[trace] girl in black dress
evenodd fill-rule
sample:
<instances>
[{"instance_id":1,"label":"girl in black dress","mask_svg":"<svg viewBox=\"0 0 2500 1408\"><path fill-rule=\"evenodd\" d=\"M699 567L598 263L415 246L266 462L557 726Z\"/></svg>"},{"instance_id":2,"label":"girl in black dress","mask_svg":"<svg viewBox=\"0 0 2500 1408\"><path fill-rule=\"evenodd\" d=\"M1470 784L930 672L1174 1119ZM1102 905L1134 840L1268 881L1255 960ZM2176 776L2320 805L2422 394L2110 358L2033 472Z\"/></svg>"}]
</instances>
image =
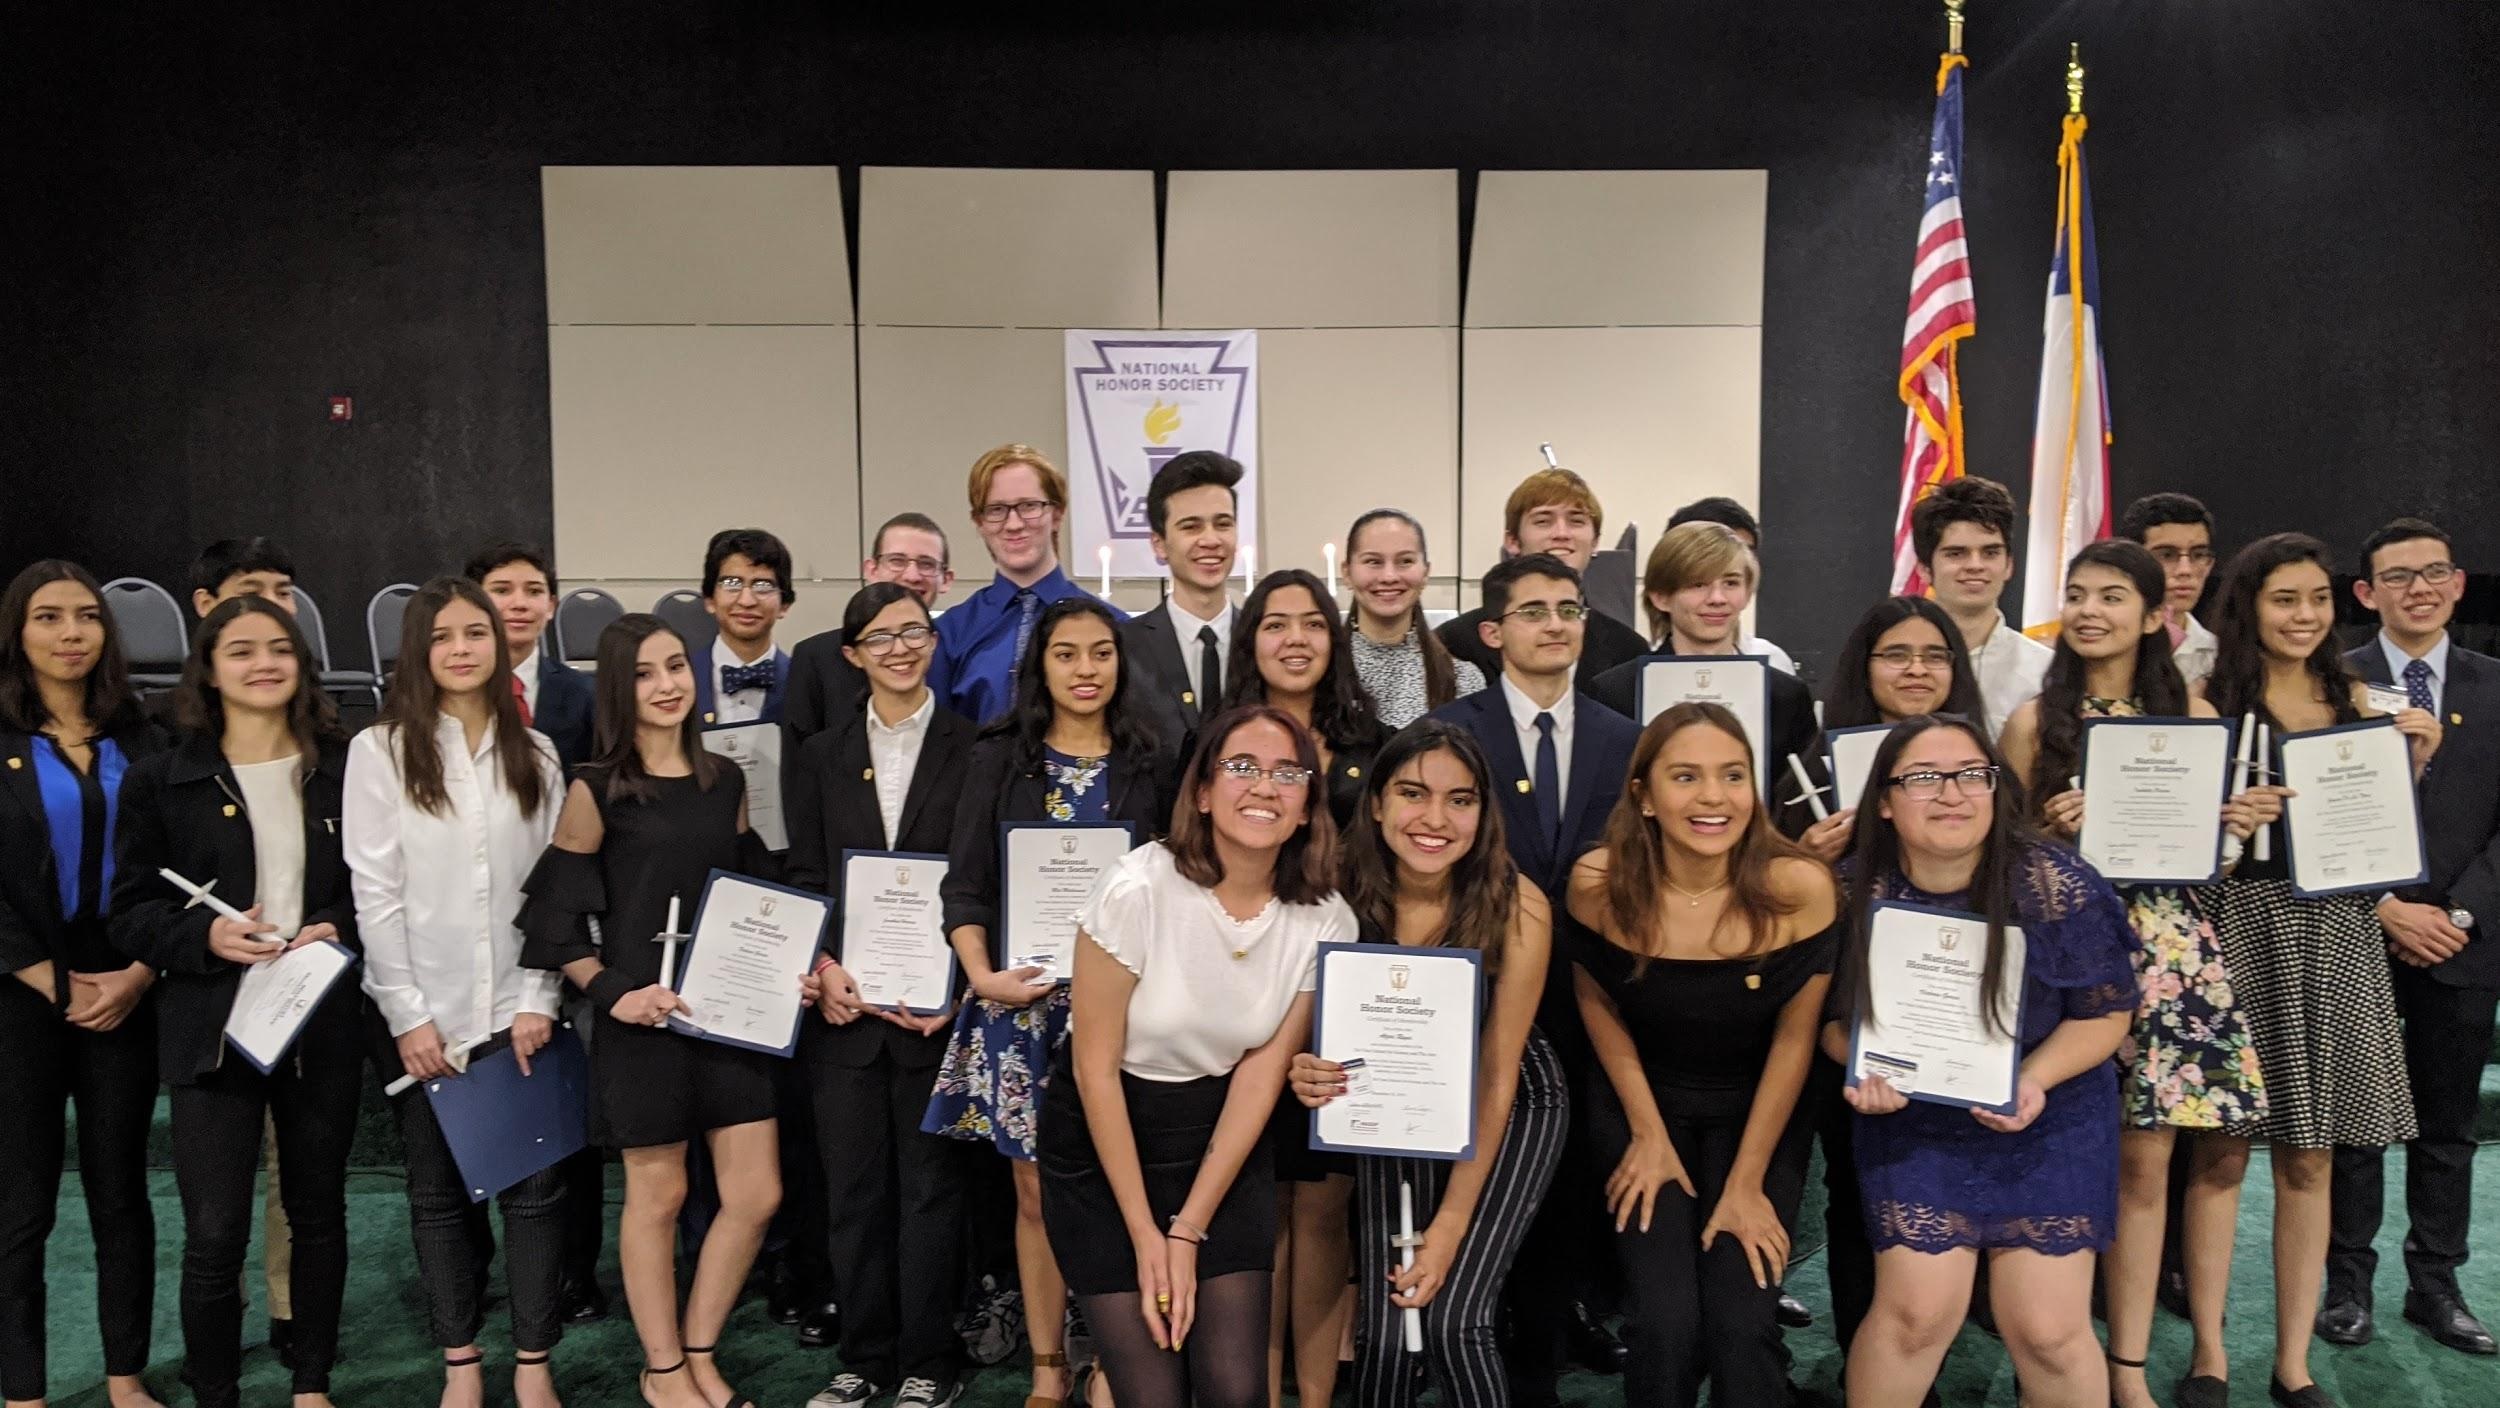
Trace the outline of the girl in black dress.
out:
<instances>
[{"instance_id":1,"label":"girl in black dress","mask_svg":"<svg viewBox=\"0 0 2500 1408\"><path fill-rule=\"evenodd\" d=\"M16 979L0 987L0 1127L12 1135L12 1152L0 1168L0 1397L13 1403L46 1398L46 1253L63 1169L64 1107L75 1101L82 1187L95 1246L97 1312L113 1408L148 1408L155 1403L139 1376L149 1359L157 1242L147 1183L146 1141L156 1095L155 972L114 951L105 932L117 806L127 767L164 746L158 730L143 718L99 585L81 566L49 559L29 565L0 596L0 871L0 972Z\"/></svg>"},{"instance_id":2,"label":"girl in black dress","mask_svg":"<svg viewBox=\"0 0 2500 1408\"><path fill-rule=\"evenodd\" d=\"M1343 617L1320 581L1306 570L1286 569L1265 575L1245 600L1233 636L1225 705L1264 704L1279 709L1310 731L1318 747L1322 779L1313 801L1324 804L1341 830L1360 807L1368 768L1383 739L1374 704L1358 673ZM1348 1216L1353 1190L1353 1164L1348 1156L1312 1154L1307 1146L1308 1117L1290 1097L1280 1103L1270 1134L1279 1177L1279 1233L1275 1269L1286 1289L1274 1299L1269 1408L1280 1404L1289 1343L1298 1393L1306 1402L1324 1402L1331 1395L1352 1310Z\"/></svg>"},{"instance_id":3,"label":"girl in black dress","mask_svg":"<svg viewBox=\"0 0 2500 1408\"><path fill-rule=\"evenodd\" d=\"M311 677L311 652L291 613L263 596L240 596L218 603L198 627L175 698L183 743L134 765L124 779L110 929L115 947L160 973L158 1066L171 1091L174 1168L185 1217L182 1302L186 1381L205 1408L227 1408L238 1400L243 1302L240 1274L253 1223L264 1119L273 1121L284 1175L280 1193L290 1227L295 1408L326 1408L346 1272L345 1170L362 1084L361 992L352 976L331 985L274 1067L263 1073L223 1039L243 973L292 949L327 940L360 947L339 825L346 752L331 706ZM159 874L167 867L245 914L240 921L211 910Z\"/></svg>"},{"instance_id":4,"label":"girl in black dress","mask_svg":"<svg viewBox=\"0 0 2500 1408\"><path fill-rule=\"evenodd\" d=\"M1605 1079L1591 1084L1588 1107L1596 1146L1616 1159L1605 1189L1626 1289L1626 1401L1648 1405L1694 1405L1706 1375L1714 1404L1781 1403L1787 1391L1774 1313L1812 1138L1799 1107L1836 948L1837 893L1829 872L1779 835L1761 809L1743 725L1720 705L1676 704L1644 728L1602 844L1574 865L1569 896L1579 1006Z\"/></svg>"},{"instance_id":5,"label":"girl in black dress","mask_svg":"<svg viewBox=\"0 0 2500 1408\"><path fill-rule=\"evenodd\" d=\"M593 760L576 771L551 845L524 886L525 965L559 970L588 996L597 1018L590 1042L591 1120L594 1138L623 1152L627 1193L618 1240L629 1306L646 1358L641 1395L656 1408L719 1408L739 1402L711 1356L780 1197L771 1055L670 1033L665 1020L686 1006L670 988L659 940L673 898L679 902L681 928L690 928L709 871L754 869L766 859L746 826L742 774L702 748L693 708L695 683L682 639L656 616L635 613L611 623L599 638ZM686 1144L703 1138L717 1173L720 1206L703 1241L680 1321L674 1250L675 1223L687 1191Z\"/></svg>"}]
</instances>

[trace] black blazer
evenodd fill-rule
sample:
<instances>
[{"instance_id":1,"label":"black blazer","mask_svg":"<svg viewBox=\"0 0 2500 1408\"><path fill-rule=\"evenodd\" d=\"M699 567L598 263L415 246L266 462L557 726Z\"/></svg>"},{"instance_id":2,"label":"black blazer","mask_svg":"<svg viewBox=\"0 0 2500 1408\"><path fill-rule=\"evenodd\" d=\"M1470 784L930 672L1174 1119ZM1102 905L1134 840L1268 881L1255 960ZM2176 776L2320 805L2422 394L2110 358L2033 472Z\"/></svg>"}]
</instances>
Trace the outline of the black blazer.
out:
<instances>
[{"instance_id":1,"label":"black blazer","mask_svg":"<svg viewBox=\"0 0 2500 1408\"><path fill-rule=\"evenodd\" d=\"M2459 647L2451 639L2442 702L2443 740L2418 785L2430 884L2401 892L2404 899L2465 908L2477 921L2464 950L2427 971L2434 980L2457 988L2500 989L2500 660ZM2376 637L2345 657L2369 683L2398 688Z\"/></svg>"},{"instance_id":2,"label":"black blazer","mask_svg":"<svg viewBox=\"0 0 2500 1408\"><path fill-rule=\"evenodd\" d=\"M865 675L842 654L847 638L845 630L836 628L805 638L791 653L780 717L786 733L785 757L794 759L812 737L859 713L868 691Z\"/></svg>"},{"instance_id":3,"label":"black blazer","mask_svg":"<svg viewBox=\"0 0 2500 1408\"><path fill-rule=\"evenodd\" d=\"M1585 693L1599 676L1625 662L1649 652L1649 644L1639 631L1593 608L1586 616L1582 652L1574 674L1575 686ZM1477 665L1489 683L1500 681L1503 664L1498 653L1484 644L1479 629L1487 614L1481 606L1445 622L1435 633L1453 657Z\"/></svg>"},{"instance_id":4,"label":"black blazer","mask_svg":"<svg viewBox=\"0 0 2500 1408\"><path fill-rule=\"evenodd\" d=\"M957 807L948 874L941 888L947 930L977 924L990 932L993 949L998 945L999 831L1007 821L1044 821L1045 778L1038 767L1028 769L1019 764L1015 737L1004 733L985 736L974 746L965 771L963 802ZM1108 768L1108 820L1130 822L1137 844L1165 835L1178 791L1180 765L1159 748L1136 758L1114 753Z\"/></svg>"},{"instance_id":5,"label":"black blazer","mask_svg":"<svg viewBox=\"0 0 2500 1408\"><path fill-rule=\"evenodd\" d=\"M1534 799L1518 785L1533 779L1499 681L1484 690L1454 700L1428 716L1467 729L1484 748L1495 773L1494 786L1501 806L1512 853L1521 874L1540 887L1559 907L1572 863L1601 838L1608 816L1622 794L1639 728L1586 692L1575 693L1573 741L1560 848L1551 847L1538 826Z\"/></svg>"},{"instance_id":6,"label":"black blazer","mask_svg":"<svg viewBox=\"0 0 2500 1408\"><path fill-rule=\"evenodd\" d=\"M805 741L784 798L791 845L784 862L786 883L832 897L836 912L823 942L826 952L841 959L843 851L882 850L946 854L952 842L965 773L977 733L973 724L941 708L934 709L926 726L893 843L888 844L879 807L865 709L855 711ZM836 1027L817 1020L807 1025L814 1054L841 1066L865 1066L882 1050L908 1065L934 1065L942 1054L947 1034L919 1037L881 1019L869 1018Z\"/></svg>"},{"instance_id":7,"label":"black blazer","mask_svg":"<svg viewBox=\"0 0 2500 1408\"><path fill-rule=\"evenodd\" d=\"M1184 740L1193 736L1207 711L1201 704L1212 705L1222 696L1202 702L1191 689L1184 651L1198 650L1197 641L1181 641L1168 611L1159 607L1129 618L1119 628L1120 644L1128 671L1128 681L1151 706L1150 717L1160 742L1168 749L1179 750Z\"/></svg>"},{"instance_id":8,"label":"black blazer","mask_svg":"<svg viewBox=\"0 0 2500 1408\"><path fill-rule=\"evenodd\" d=\"M101 940L101 924L90 933L74 934L60 904L58 864L36 769L35 749L49 745L26 733L0 727L0 974L11 974L47 961L55 964L54 1008L66 1006L70 972L110 971L128 963ZM135 715L130 723L105 735L121 750L130 769L167 746L162 728ZM109 907L109 895L92 896L93 912L103 915Z\"/></svg>"},{"instance_id":9,"label":"black blazer","mask_svg":"<svg viewBox=\"0 0 2500 1408\"><path fill-rule=\"evenodd\" d=\"M219 1066L223 1036L242 966L211 954L207 940L215 914L158 876L168 866L197 883L214 883L213 894L241 910L257 902L254 843L243 797L215 735L202 732L133 766L125 776L118 817L117 869L109 931L119 951L158 970L160 1076L170 1084L193 1084ZM362 953L339 827L347 743L334 739L322 744L315 764L302 778L306 860L300 922L335 924L340 942ZM314 1021L335 1033L351 1056L358 1050L355 1013L361 1004L360 987L351 973L331 989Z\"/></svg>"},{"instance_id":10,"label":"black blazer","mask_svg":"<svg viewBox=\"0 0 2500 1408\"><path fill-rule=\"evenodd\" d=\"M595 699L592 679L556 657L555 652L541 649L539 661L538 701L532 712L532 727L550 739L566 772L588 760L592 746Z\"/></svg>"},{"instance_id":11,"label":"black blazer","mask_svg":"<svg viewBox=\"0 0 2500 1408\"><path fill-rule=\"evenodd\" d=\"M1786 760L1792 753L1803 763L1818 788L1830 786L1822 738L1811 690L1794 676L1774 667L1767 669L1769 694L1767 723L1770 735L1762 757L1770 796L1777 799L1771 813L1775 826L1790 839L1801 835L1815 822L1811 808L1800 795ZM1639 657L1610 669L1594 683L1584 687L1588 693L1627 718L1638 718Z\"/></svg>"}]
</instances>

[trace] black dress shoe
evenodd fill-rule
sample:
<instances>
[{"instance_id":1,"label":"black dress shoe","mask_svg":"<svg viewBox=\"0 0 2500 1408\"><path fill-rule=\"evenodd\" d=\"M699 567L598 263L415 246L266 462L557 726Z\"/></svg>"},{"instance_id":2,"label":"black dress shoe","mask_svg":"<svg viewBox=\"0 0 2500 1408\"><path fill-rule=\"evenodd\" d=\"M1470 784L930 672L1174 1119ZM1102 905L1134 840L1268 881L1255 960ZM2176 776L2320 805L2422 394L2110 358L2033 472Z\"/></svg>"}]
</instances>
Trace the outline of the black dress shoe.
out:
<instances>
[{"instance_id":1,"label":"black dress shoe","mask_svg":"<svg viewBox=\"0 0 2500 1408\"><path fill-rule=\"evenodd\" d=\"M1583 1303L1574 1302L1566 1323L1566 1346L1569 1357L1591 1372L1612 1375L1622 1373L1628 1359L1628 1350L1615 1335L1600 1322Z\"/></svg>"},{"instance_id":2,"label":"black dress shoe","mask_svg":"<svg viewBox=\"0 0 2500 1408\"><path fill-rule=\"evenodd\" d=\"M2347 1294L2331 1296L2315 1317L2313 1328L2318 1337L2338 1346L2353 1347L2367 1344L2374 1336L2373 1310L2365 1300Z\"/></svg>"},{"instance_id":3,"label":"black dress shoe","mask_svg":"<svg viewBox=\"0 0 2500 1408\"><path fill-rule=\"evenodd\" d=\"M605 1319L609 1312L609 1305L604 1293L595 1282L566 1282L561 1291L560 1308L561 1318L568 1323L589 1323Z\"/></svg>"},{"instance_id":4,"label":"black dress shoe","mask_svg":"<svg viewBox=\"0 0 2500 1408\"><path fill-rule=\"evenodd\" d=\"M2175 1390L2173 1400L2174 1408L2229 1408L2228 1382L2224 1379L2208 1375L2191 1375L2180 1380Z\"/></svg>"},{"instance_id":5,"label":"black dress shoe","mask_svg":"<svg viewBox=\"0 0 2500 1408\"><path fill-rule=\"evenodd\" d=\"M2422 1328L2442 1345L2461 1352L2478 1355L2492 1355L2500 1351L2492 1335L2457 1297L2408 1292L2403 1305L2403 1318Z\"/></svg>"},{"instance_id":6,"label":"black dress shoe","mask_svg":"<svg viewBox=\"0 0 2500 1408\"><path fill-rule=\"evenodd\" d=\"M1811 1327L1814 1318L1811 1310L1793 1296L1782 1294L1778 1299L1776 1310L1776 1322L1784 1328L1799 1329Z\"/></svg>"},{"instance_id":7,"label":"black dress shoe","mask_svg":"<svg viewBox=\"0 0 2500 1408\"><path fill-rule=\"evenodd\" d=\"M2269 1378L2269 1398L2282 1408L2337 1408L2336 1404L2319 1385L2313 1383L2297 1390L2286 1389L2278 1378Z\"/></svg>"},{"instance_id":8,"label":"black dress shoe","mask_svg":"<svg viewBox=\"0 0 2500 1408\"><path fill-rule=\"evenodd\" d=\"M767 1302L768 1315L774 1322L787 1326L796 1326L803 1316L811 1298L806 1296L797 1278L790 1274L783 1263L776 1261L769 1275Z\"/></svg>"},{"instance_id":9,"label":"black dress shoe","mask_svg":"<svg viewBox=\"0 0 2500 1408\"><path fill-rule=\"evenodd\" d=\"M840 1327L838 1308L832 1301L826 1301L808 1310L799 1321L796 1338L800 1346L807 1348L822 1348L831 1346L839 1339Z\"/></svg>"},{"instance_id":10,"label":"black dress shoe","mask_svg":"<svg viewBox=\"0 0 2500 1408\"><path fill-rule=\"evenodd\" d=\"M2191 1318L2186 1278L2183 1270L2165 1269L2157 1282L2157 1303L2163 1309L2182 1320Z\"/></svg>"}]
</instances>

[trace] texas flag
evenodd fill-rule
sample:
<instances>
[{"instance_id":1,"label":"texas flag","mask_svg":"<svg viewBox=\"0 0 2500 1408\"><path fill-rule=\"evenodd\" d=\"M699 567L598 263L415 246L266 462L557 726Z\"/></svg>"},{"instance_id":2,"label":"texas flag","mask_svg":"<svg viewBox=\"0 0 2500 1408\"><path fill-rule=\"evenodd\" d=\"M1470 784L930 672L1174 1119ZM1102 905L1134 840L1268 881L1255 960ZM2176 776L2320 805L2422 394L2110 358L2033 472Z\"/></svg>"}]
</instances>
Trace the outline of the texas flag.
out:
<instances>
[{"instance_id":1,"label":"texas flag","mask_svg":"<svg viewBox=\"0 0 2500 1408\"><path fill-rule=\"evenodd\" d=\"M2059 616L2066 563L2082 546L2110 535L2109 461L2110 425L2099 324L2101 299L2083 148L2086 120L2079 112L2066 115L2059 157L2060 187L2056 242L2047 295L2042 364L2036 408L2022 622L2029 633L2055 632Z\"/></svg>"}]
</instances>

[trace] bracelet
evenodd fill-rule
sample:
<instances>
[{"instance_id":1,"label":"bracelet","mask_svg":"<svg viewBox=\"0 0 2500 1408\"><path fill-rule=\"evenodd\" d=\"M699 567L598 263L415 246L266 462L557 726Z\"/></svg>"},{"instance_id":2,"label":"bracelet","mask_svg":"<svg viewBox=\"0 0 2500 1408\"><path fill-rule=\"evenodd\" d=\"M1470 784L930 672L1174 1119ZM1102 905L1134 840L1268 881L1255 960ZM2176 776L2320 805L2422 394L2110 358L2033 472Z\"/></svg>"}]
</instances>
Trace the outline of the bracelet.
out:
<instances>
[{"instance_id":1,"label":"bracelet","mask_svg":"<svg viewBox=\"0 0 2500 1408\"><path fill-rule=\"evenodd\" d=\"M1181 1240L1196 1245L1202 1245L1206 1240L1208 1235L1205 1229L1193 1225L1176 1214L1170 1218L1166 1234L1168 1238ZM1181 1235L1183 1228L1196 1235L1185 1237Z\"/></svg>"}]
</instances>

